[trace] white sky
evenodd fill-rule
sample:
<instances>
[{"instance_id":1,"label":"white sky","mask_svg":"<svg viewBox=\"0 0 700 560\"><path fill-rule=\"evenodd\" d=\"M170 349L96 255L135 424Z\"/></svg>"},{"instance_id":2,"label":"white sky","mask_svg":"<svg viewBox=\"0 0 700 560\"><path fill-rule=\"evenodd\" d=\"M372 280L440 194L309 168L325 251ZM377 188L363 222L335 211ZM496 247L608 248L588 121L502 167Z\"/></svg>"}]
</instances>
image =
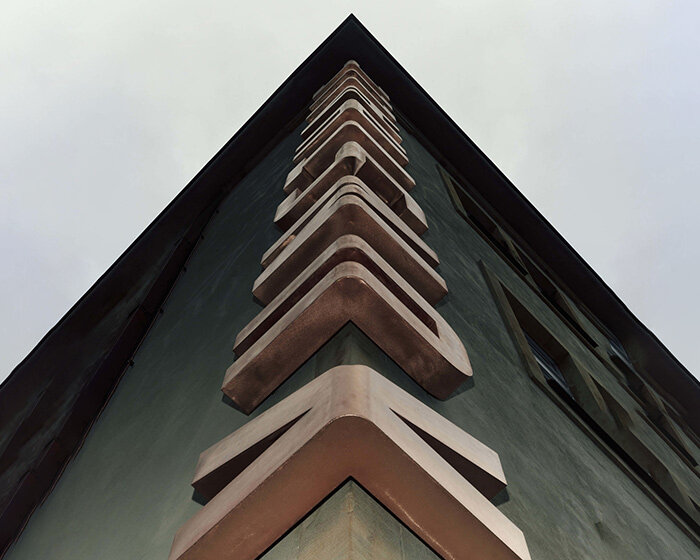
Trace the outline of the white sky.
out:
<instances>
[{"instance_id":1,"label":"white sky","mask_svg":"<svg viewBox=\"0 0 700 560\"><path fill-rule=\"evenodd\" d=\"M691 371L700 372L697 281L700 270L700 192L700 68L700 4L694 2L605 0L532 2L516 1L284 2L63 1L59 3L5 0L0 24L0 380L11 370L275 89L351 11L537 207L629 306Z\"/></svg>"}]
</instances>

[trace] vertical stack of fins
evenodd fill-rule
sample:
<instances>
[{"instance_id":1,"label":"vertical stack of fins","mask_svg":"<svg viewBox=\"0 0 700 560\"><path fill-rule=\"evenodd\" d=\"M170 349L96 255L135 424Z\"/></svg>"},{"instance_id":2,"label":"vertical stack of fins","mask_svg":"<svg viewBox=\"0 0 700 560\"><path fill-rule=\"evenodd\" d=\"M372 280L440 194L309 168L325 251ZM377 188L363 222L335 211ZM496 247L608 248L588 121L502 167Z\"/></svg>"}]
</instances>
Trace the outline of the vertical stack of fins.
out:
<instances>
[{"instance_id":1,"label":"vertical stack of fins","mask_svg":"<svg viewBox=\"0 0 700 560\"><path fill-rule=\"evenodd\" d=\"M226 373L222 390L243 412L250 413L349 321L361 330L426 391L437 398L446 399L472 374L467 354L458 336L433 308L448 292L444 281L436 271L438 256L419 237L428 229L424 214L409 193L416 183L405 170L408 160L388 96L354 62L350 61L314 95L305 129L283 190L288 195L278 208L274 220L284 233L262 257L263 271L254 283L253 293L266 307L237 336L234 349L238 358ZM359 364L334 367L201 454L192 486L209 502L176 533L170 560L254 560L348 479L354 479L444 559L530 559L522 533L489 501L507 484L497 454L370 368Z\"/></svg>"}]
</instances>

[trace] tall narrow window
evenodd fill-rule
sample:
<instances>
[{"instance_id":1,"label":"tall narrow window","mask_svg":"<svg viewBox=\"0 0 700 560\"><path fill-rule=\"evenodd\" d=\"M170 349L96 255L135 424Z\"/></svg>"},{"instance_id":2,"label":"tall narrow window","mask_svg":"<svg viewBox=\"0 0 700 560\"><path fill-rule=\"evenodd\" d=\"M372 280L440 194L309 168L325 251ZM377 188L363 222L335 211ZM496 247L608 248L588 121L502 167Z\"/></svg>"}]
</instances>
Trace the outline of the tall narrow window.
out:
<instances>
[{"instance_id":1,"label":"tall narrow window","mask_svg":"<svg viewBox=\"0 0 700 560\"><path fill-rule=\"evenodd\" d=\"M563 374L554 359L543 349L526 333L524 333L528 343L537 363L548 382L552 382L565 391L569 396L573 397L571 390Z\"/></svg>"},{"instance_id":2,"label":"tall narrow window","mask_svg":"<svg viewBox=\"0 0 700 560\"><path fill-rule=\"evenodd\" d=\"M549 330L518 299L501 281L491 269L482 261L480 265L524 363L528 375L607 453L616 459L623 470L651 496L660 498L659 504L669 513L677 514L687 524L696 527L697 507L690 502L687 491L653 449L637 435L636 424L642 417L637 407L627 407L599 380L586 371ZM682 444L684 440L674 433L675 425L668 420L668 411L659 397L635 374L638 399L648 413L643 416L651 420L650 413L661 426L656 430L672 449L679 443L679 454L693 469L696 465L694 458ZM622 364L623 359L613 356ZM651 426L659 426L654 421ZM628 366L627 371L634 373Z\"/></svg>"},{"instance_id":3,"label":"tall narrow window","mask_svg":"<svg viewBox=\"0 0 700 560\"><path fill-rule=\"evenodd\" d=\"M620 341L612 334L608 336L611 352L618 357L631 367L632 365L630 358Z\"/></svg>"},{"instance_id":4,"label":"tall narrow window","mask_svg":"<svg viewBox=\"0 0 700 560\"><path fill-rule=\"evenodd\" d=\"M561 315L573 330L577 333L590 345L595 348L597 345L596 341L587 333L576 317L576 312L573 305L563 294L559 289L539 268L531 259L525 256L524 261L529 274L542 295Z\"/></svg>"},{"instance_id":5,"label":"tall narrow window","mask_svg":"<svg viewBox=\"0 0 700 560\"><path fill-rule=\"evenodd\" d=\"M527 275L527 271L515 247L509 237L470 194L464 186L452 178L439 164L438 169L446 186L454 207L463 218L485 239L492 244L503 257L522 275Z\"/></svg>"}]
</instances>

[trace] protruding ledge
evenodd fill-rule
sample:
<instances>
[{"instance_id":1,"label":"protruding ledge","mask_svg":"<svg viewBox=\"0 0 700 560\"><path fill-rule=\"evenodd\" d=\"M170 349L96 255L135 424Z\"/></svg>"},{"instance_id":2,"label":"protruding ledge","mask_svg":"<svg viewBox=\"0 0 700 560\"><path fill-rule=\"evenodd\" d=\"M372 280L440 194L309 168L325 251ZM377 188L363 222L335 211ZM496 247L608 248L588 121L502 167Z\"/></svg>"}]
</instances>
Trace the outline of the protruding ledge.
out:
<instances>
[{"instance_id":1,"label":"protruding ledge","mask_svg":"<svg viewBox=\"0 0 700 560\"><path fill-rule=\"evenodd\" d=\"M387 222L394 220L394 228L404 225L392 213L385 210L383 218L377 213L382 210L380 204L375 211L358 193L353 192L336 197L321 207L285 247L255 281L252 293L266 305L309 265L321 252L342 235L353 234L367 240L379 254L431 304L435 304L447 294L446 284L439 275ZM412 244L421 240L406 227L404 234L411 233L414 237Z\"/></svg>"},{"instance_id":2,"label":"protruding ledge","mask_svg":"<svg viewBox=\"0 0 700 560\"><path fill-rule=\"evenodd\" d=\"M312 96L312 100L316 100L330 89L336 85L342 78L346 77L349 73L353 73L357 74L359 79L364 80L368 86L372 88L376 93L384 102L389 103L390 99L386 92L363 71L358 62L350 58L343 66L333 77L316 91Z\"/></svg>"},{"instance_id":3,"label":"protruding ledge","mask_svg":"<svg viewBox=\"0 0 700 560\"><path fill-rule=\"evenodd\" d=\"M388 122L395 126L396 118L393 114L391 106L381 100L372 89L367 87L365 83L359 78L355 72L350 72L335 84L336 85L321 97L310 105L310 113L307 119L307 123L314 120L331 105L341 92L350 87L358 90L371 102L381 110Z\"/></svg>"},{"instance_id":4,"label":"protruding ledge","mask_svg":"<svg viewBox=\"0 0 700 560\"><path fill-rule=\"evenodd\" d=\"M251 322L237 336L235 350L240 356L227 371L222 389L238 407L247 412L253 409L348 322L352 322L372 340L429 393L441 399L447 398L472 374L467 354L459 338L441 316L366 243L354 236L345 236L326 250Z\"/></svg>"},{"instance_id":5,"label":"protruding ledge","mask_svg":"<svg viewBox=\"0 0 700 560\"><path fill-rule=\"evenodd\" d=\"M329 114L337 109L340 105L348 100L353 99L361 102L363 106L367 109L382 126L390 136L391 136L400 144L402 140L399 127L395 123L388 112L379 107L357 88L351 85L347 85L338 91L332 102L321 111L317 112L315 117L309 116L306 120L309 124L302 132L302 138L308 138L320 125Z\"/></svg>"},{"instance_id":6,"label":"protruding ledge","mask_svg":"<svg viewBox=\"0 0 700 560\"><path fill-rule=\"evenodd\" d=\"M193 485L213 499L177 532L169 560L253 560L349 477L355 480L444 558L463 560L529 560L529 554L522 533L487 500L506 485L497 454L366 366L340 366L330 370L202 454Z\"/></svg>"},{"instance_id":7,"label":"protruding ledge","mask_svg":"<svg viewBox=\"0 0 700 560\"><path fill-rule=\"evenodd\" d=\"M413 249L431 266L436 267L440 263L436 254L411 228L403 221L397 218L395 214L385 202L362 181L356 176L348 175L341 178L317 200L309 207L299 199L299 204L308 208L265 253L261 261L262 267L267 267L291 241L299 235L302 230L320 211L327 204L331 204L343 196L352 194L361 198L383 219L386 224ZM401 204L393 204L398 209L405 206ZM298 214L295 210L294 215Z\"/></svg>"},{"instance_id":8,"label":"protruding ledge","mask_svg":"<svg viewBox=\"0 0 700 560\"><path fill-rule=\"evenodd\" d=\"M362 88L368 92L370 98L379 106L391 113L392 107L388 96L359 66L355 61L348 61L340 71L328 82L317 91L312 97L313 100L310 106L310 112L315 111L324 101L328 97L345 84L346 80L351 79L356 81L360 84Z\"/></svg>"},{"instance_id":9,"label":"protruding ledge","mask_svg":"<svg viewBox=\"0 0 700 560\"><path fill-rule=\"evenodd\" d=\"M344 175L353 175L365 183L367 187L378 195L414 231L420 235L428 229L424 213L415 200L356 142L352 141L343 145L336 154L334 162L304 190L294 190L278 207L274 221L281 229L286 230L321 196Z\"/></svg>"},{"instance_id":10,"label":"protruding ledge","mask_svg":"<svg viewBox=\"0 0 700 560\"><path fill-rule=\"evenodd\" d=\"M343 235L321 253L309 266L306 271L312 270L316 272L310 275L302 274L306 279L302 282L299 277L289 284L255 319L239 332L233 349L239 357L268 329L324 276L338 264L349 261L361 264L370 271L424 324L434 333L438 335L438 327L432 315L436 313L423 298L400 277L396 280L397 274L379 254L363 239L355 235ZM282 299L286 305L278 307L274 303ZM273 307L277 308L275 315L269 311ZM253 333L261 328L258 334Z\"/></svg>"},{"instance_id":11,"label":"protruding ledge","mask_svg":"<svg viewBox=\"0 0 700 560\"><path fill-rule=\"evenodd\" d=\"M299 145L293 158L293 163L297 164L310 155L336 130L344 123L350 121L358 122L385 151L401 165L408 161L406 152L394 138L387 133L369 111L360 102L353 99L349 99L339 106L337 110L326 116L325 114L318 117L320 123L314 122L310 125L316 128L315 132Z\"/></svg>"},{"instance_id":12,"label":"protruding ledge","mask_svg":"<svg viewBox=\"0 0 700 560\"><path fill-rule=\"evenodd\" d=\"M405 189L410 191L415 185L413 178L404 170L402 166L383 149L361 125L354 121L346 121L307 158L301 162L288 174L283 192L290 193L297 189L304 190L334 162L337 151L347 142L353 141L358 143L395 181Z\"/></svg>"},{"instance_id":13,"label":"protruding ledge","mask_svg":"<svg viewBox=\"0 0 700 560\"><path fill-rule=\"evenodd\" d=\"M337 113L339 108L349 101L355 101L359 103L365 111L369 113L372 118L387 135L394 140L397 144L401 144L403 141L399 127L387 118L387 114L370 101L360 90L353 86L347 86L340 90L334 100L322 111L313 119L310 118L306 119L309 124L301 133L301 137L306 140L315 134L315 132L324 125L333 114Z\"/></svg>"}]
</instances>

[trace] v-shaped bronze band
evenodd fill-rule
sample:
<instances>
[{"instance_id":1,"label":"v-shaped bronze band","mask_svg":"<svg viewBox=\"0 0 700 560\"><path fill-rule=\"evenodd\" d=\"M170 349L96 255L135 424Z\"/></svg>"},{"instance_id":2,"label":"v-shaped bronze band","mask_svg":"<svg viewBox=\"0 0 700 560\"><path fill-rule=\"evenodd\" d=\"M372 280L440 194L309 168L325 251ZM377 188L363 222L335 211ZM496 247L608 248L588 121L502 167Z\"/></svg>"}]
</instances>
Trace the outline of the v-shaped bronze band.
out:
<instances>
[{"instance_id":1,"label":"v-shaped bronze band","mask_svg":"<svg viewBox=\"0 0 700 560\"><path fill-rule=\"evenodd\" d=\"M318 120L311 123L308 127L315 127L316 131L305 139L297 149L293 161L295 165L313 153L343 122L354 121L361 125L384 150L398 162L407 161L406 153L394 137L396 133L392 135L388 133L363 104L354 99L349 99L338 107L336 111L319 115Z\"/></svg>"},{"instance_id":2,"label":"v-shaped bronze band","mask_svg":"<svg viewBox=\"0 0 700 560\"><path fill-rule=\"evenodd\" d=\"M348 175L341 178L309 207L307 204L301 204L302 199L306 203L305 196L297 201L299 205L307 209L264 254L261 263L266 268L292 240L299 236L302 230L320 211L326 204L331 204L343 196L350 194L356 195L363 199L376 213L384 222L431 266L435 267L439 264L439 260L435 252L410 229L405 222L398 219L396 215L383 200L362 181L356 176Z\"/></svg>"},{"instance_id":3,"label":"v-shaped bronze band","mask_svg":"<svg viewBox=\"0 0 700 560\"><path fill-rule=\"evenodd\" d=\"M352 322L428 392L444 400L472 374L466 351L457 335L433 308L365 242L354 236L345 236L328 248L257 316L237 337L235 349L240 356L227 371L222 389L243 411L250 412L348 322Z\"/></svg>"},{"instance_id":4,"label":"v-shaped bronze band","mask_svg":"<svg viewBox=\"0 0 700 560\"><path fill-rule=\"evenodd\" d=\"M395 229L387 225L387 221L394 221L394 227L406 226L390 212L380 217L381 205L374 208L363 198L359 191L331 198L301 229L254 282L253 294L266 305L289 284L289 280L299 275L325 248L342 235L353 234L363 238L372 244L373 248L431 304L437 303L447 292L445 282L437 273ZM413 234L412 244L421 240L406 227L403 235Z\"/></svg>"},{"instance_id":5,"label":"v-shaped bronze band","mask_svg":"<svg viewBox=\"0 0 700 560\"><path fill-rule=\"evenodd\" d=\"M284 313L290 308L324 276L338 264L349 261L360 263L369 270L422 322L434 333L438 334L437 326L431 314L436 313L422 297L401 278L397 274L375 250L363 239L355 235L343 235L322 252L306 269L315 271L302 283L293 281L248 325L237 336L234 350L239 357L252 343L280 317L276 314L270 314L269 309L275 306L275 302L283 299L285 302ZM252 342L249 335L253 325L262 330ZM298 295L292 290L292 286L297 286ZM260 318L264 316L269 318L264 321Z\"/></svg>"},{"instance_id":6,"label":"v-shaped bronze band","mask_svg":"<svg viewBox=\"0 0 700 560\"><path fill-rule=\"evenodd\" d=\"M330 114L335 112L342 104L349 100L355 100L360 102L363 106L374 118L378 122L385 132L399 144L403 141L400 135L400 131L398 127L390 117L388 112L380 108L363 94L360 90L350 84L339 90L331 103L329 104L312 119L310 115L306 120L309 124L301 133L303 139L309 138L326 120Z\"/></svg>"},{"instance_id":7,"label":"v-shaped bronze band","mask_svg":"<svg viewBox=\"0 0 700 560\"><path fill-rule=\"evenodd\" d=\"M349 87L357 89L385 115L387 120L393 124L396 123L396 118L393 114L391 105L380 97L373 88L369 87L359 74L351 70L338 80L335 85L310 105L310 112L307 121L310 122L316 119L327 107L333 103L340 93Z\"/></svg>"},{"instance_id":8,"label":"v-shaped bronze band","mask_svg":"<svg viewBox=\"0 0 700 560\"><path fill-rule=\"evenodd\" d=\"M305 190L295 189L278 207L274 221L281 229L286 230L322 195L342 177L346 175L354 175L362 181L385 202L389 205L396 214L412 229L421 236L427 229L424 213L415 201L357 142L352 141L343 144L336 154L333 162Z\"/></svg>"},{"instance_id":9,"label":"v-shaped bronze band","mask_svg":"<svg viewBox=\"0 0 700 560\"><path fill-rule=\"evenodd\" d=\"M370 156L400 185L405 189L410 191L415 185L415 181L403 168L401 162L396 160L383 149L361 125L354 121L347 121L342 124L307 158L300 162L288 175L283 192L290 193L297 189L304 190L333 163L338 150L347 142L354 141L359 143Z\"/></svg>"},{"instance_id":10,"label":"v-shaped bronze band","mask_svg":"<svg viewBox=\"0 0 700 560\"><path fill-rule=\"evenodd\" d=\"M366 86L370 88L386 105L391 110L389 95L365 73L357 62L351 59L347 61L341 69L327 82L316 91L311 97L314 102L336 87L339 82L348 76L352 76L364 82Z\"/></svg>"},{"instance_id":11,"label":"v-shaped bronze band","mask_svg":"<svg viewBox=\"0 0 700 560\"><path fill-rule=\"evenodd\" d=\"M464 560L526 560L530 558L522 533L487 500L506 485L497 454L366 366L341 366L330 370L202 454L193 484L201 493L214 498L177 532L169 560L254 560L348 478L354 479L444 558Z\"/></svg>"},{"instance_id":12,"label":"v-shaped bronze band","mask_svg":"<svg viewBox=\"0 0 700 560\"><path fill-rule=\"evenodd\" d=\"M393 108L388 98L367 76L363 71L357 68L349 68L341 72L324 88L317 93L309 107L309 117L311 120L328 105L337 93L349 85L356 87L381 109L395 122L395 117L392 112Z\"/></svg>"}]
</instances>

